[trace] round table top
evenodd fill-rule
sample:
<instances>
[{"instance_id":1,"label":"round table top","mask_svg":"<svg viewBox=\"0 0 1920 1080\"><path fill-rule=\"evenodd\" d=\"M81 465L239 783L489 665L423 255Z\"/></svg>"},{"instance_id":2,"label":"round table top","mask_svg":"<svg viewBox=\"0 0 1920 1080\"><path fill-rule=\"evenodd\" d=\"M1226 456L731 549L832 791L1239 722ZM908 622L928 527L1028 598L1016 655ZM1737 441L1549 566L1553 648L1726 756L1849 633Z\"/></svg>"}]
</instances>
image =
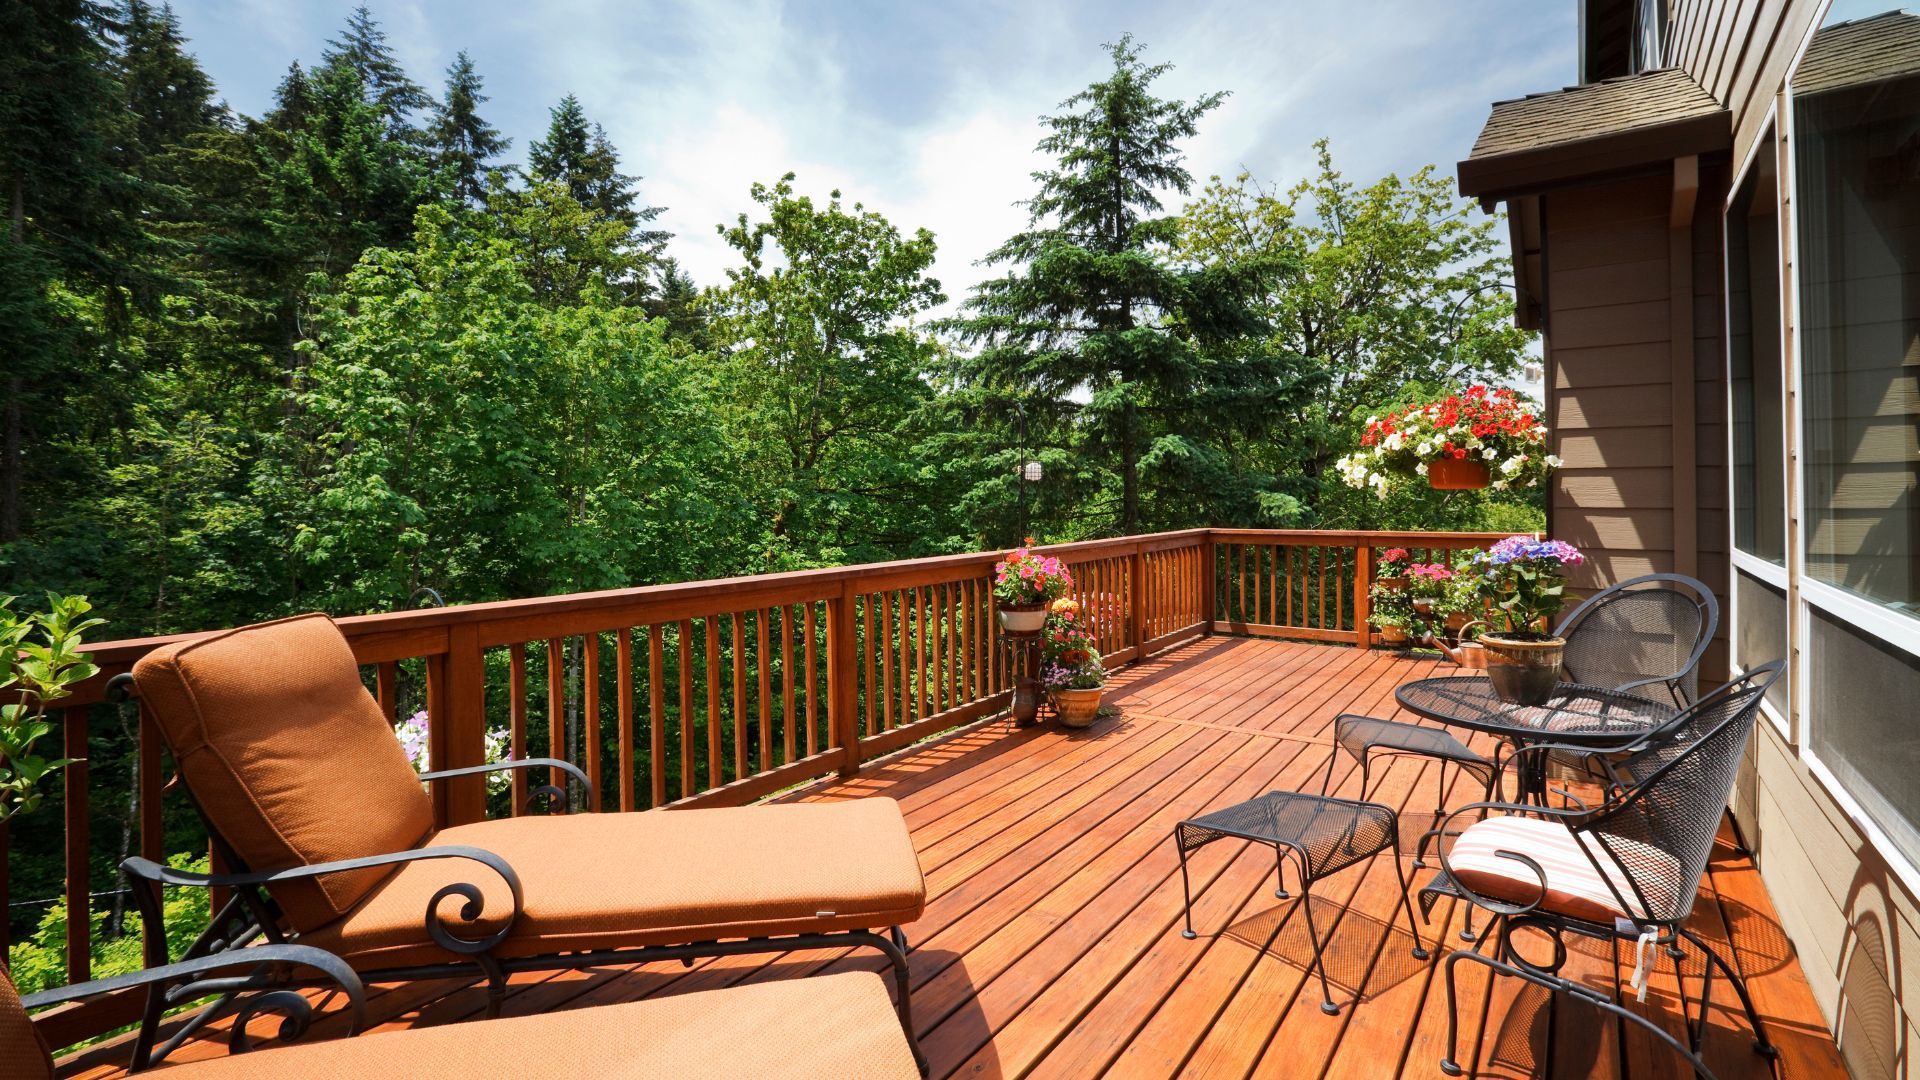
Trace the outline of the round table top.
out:
<instances>
[{"instance_id":1,"label":"round table top","mask_svg":"<svg viewBox=\"0 0 1920 1080\"><path fill-rule=\"evenodd\" d=\"M1524 742L1562 742L1581 745L1615 743L1656 726L1678 714L1676 707L1626 692L1562 682L1548 701L1540 706L1522 706L1505 703L1495 695L1489 678L1482 675L1421 679L1401 685L1395 692L1398 703L1412 713L1447 724Z\"/></svg>"}]
</instances>

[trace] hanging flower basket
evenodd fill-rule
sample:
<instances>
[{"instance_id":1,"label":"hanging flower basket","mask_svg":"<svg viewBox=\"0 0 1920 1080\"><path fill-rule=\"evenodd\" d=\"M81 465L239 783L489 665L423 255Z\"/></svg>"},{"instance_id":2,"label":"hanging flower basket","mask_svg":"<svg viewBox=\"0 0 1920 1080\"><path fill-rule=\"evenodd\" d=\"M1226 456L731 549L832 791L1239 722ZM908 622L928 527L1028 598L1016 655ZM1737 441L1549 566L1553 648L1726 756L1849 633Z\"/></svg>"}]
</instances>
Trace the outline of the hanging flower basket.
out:
<instances>
[{"instance_id":1,"label":"hanging flower basket","mask_svg":"<svg viewBox=\"0 0 1920 1080\"><path fill-rule=\"evenodd\" d=\"M997 606L996 611L1002 630L1008 637L1028 637L1037 635L1045 624L1048 612L1045 601L1026 604L1004 604Z\"/></svg>"},{"instance_id":2,"label":"hanging flower basket","mask_svg":"<svg viewBox=\"0 0 1920 1080\"><path fill-rule=\"evenodd\" d=\"M1561 461L1547 451L1548 432L1527 400L1509 389L1476 385L1437 401L1419 403L1368 421L1357 450L1336 462L1336 469L1350 486L1374 491L1384 498L1396 484L1425 479L1432 488L1443 490L1530 488L1540 486Z\"/></svg>"},{"instance_id":3,"label":"hanging flower basket","mask_svg":"<svg viewBox=\"0 0 1920 1080\"><path fill-rule=\"evenodd\" d=\"M1431 487L1437 490L1467 490L1487 488L1491 483L1491 476L1487 467L1479 461L1448 458L1441 458L1429 463L1428 478Z\"/></svg>"}]
</instances>

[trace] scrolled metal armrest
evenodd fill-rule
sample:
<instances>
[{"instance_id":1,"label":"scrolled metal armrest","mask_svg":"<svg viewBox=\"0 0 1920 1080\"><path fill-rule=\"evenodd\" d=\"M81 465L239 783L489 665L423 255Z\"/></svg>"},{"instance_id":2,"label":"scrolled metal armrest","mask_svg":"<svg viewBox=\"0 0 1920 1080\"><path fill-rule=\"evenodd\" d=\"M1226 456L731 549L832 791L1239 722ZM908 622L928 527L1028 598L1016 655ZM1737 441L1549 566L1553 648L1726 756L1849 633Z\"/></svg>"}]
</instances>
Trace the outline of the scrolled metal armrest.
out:
<instances>
[{"instance_id":1,"label":"scrolled metal armrest","mask_svg":"<svg viewBox=\"0 0 1920 1080\"><path fill-rule=\"evenodd\" d=\"M1522 916L1535 912L1548 896L1546 872L1539 862L1524 853L1501 849L1493 851L1496 857L1509 859L1527 867L1535 876L1538 895L1524 905L1517 905L1481 895L1465 883L1454 870L1447 847L1435 841L1435 852L1446 879L1468 903L1502 916ZM1495 802L1482 802L1463 806L1451 812L1428 834L1438 837L1448 834L1448 827L1454 818L1462 813L1478 810L1496 810L1514 813L1544 813L1548 816L1571 816L1555 813L1548 808Z\"/></svg>"},{"instance_id":2,"label":"scrolled metal armrest","mask_svg":"<svg viewBox=\"0 0 1920 1080\"><path fill-rule=\"evenodd\" d=\"M523 907L523 889L517 874L505 860L493 852L472 846L447 845L267 871L217 874L181 870L135 856L123 861L120 868L131 877L162 884L191 887L252 887L305 879L329 874L434 859L462 859L478 862L495 872L510 888L513 905L497 932L475 940L455 936L438 913L441 901L456 894L465 901L458 916L463 923L474 923L485 913L484 893L469 882L453 882L438 889L427 903L426 930L435 942L449 951L464 954L484 953L506 938Z\"/></svg>"},{"instance_id":3,"label":"scrolled metal armrest","mask_svg":"<svg viewBox=\"0 0 1920 1080\"><path fill-rule=\"evenodd\" d=\"M433 782L460 776L477 775L501 771L543 767L561 770L581 786L589 803L593 800L594 784L583 770L569 762L553 758L529 758L495 762L481 765L434 771L421 774L420 779L425 782ZM542 790L556 790L547 785Z\"/></svg>"},{"instance_id":4,"label":"scrolled metal armrest","mask_svg":"<svg viewBox=\"0 0 1920 1080\"><path fill-rule=\"evenodd\" d=\"M130 989L181 982L168 996L175 1000L265 988L256 976L259 968L281 964L319 970L346 993L352 1015L351 1032L356 1033L365 1028L365 986L345 960L319 949L297 944L262 944L149 968L24 996L23 1004L29 1011ZM240 1011L243 1019L235 1031L244 1030L244 1017L266 1004L277 1004L297 1010L286 1022L303 1031L306 1026L310 1006L295 1007L276 996L273 1002L262 1001ZM217 979L199 977L234 968L255 968L256 975Z\"/></svg>"}]
</instances>

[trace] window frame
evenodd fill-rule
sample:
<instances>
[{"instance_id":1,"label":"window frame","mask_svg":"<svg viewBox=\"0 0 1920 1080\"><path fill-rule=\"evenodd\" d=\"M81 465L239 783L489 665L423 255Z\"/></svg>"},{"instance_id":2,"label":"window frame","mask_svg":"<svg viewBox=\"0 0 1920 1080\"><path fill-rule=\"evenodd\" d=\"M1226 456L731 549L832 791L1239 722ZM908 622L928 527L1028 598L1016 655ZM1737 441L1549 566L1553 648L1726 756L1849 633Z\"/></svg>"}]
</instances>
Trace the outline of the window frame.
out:
<instances>
[{"instance_id":1,"label":"window frame","mask_svg":"<svg viewBox=\"0 0 1920 1080\"><path fill-rule=\"evenodd\" d=\"M1783 275L1782 316L1793 315L1784 329L1783 365L1791 358L1790 370L1783 372L1787 402L1788 522L1789 614L1792 657L1789 665L1791 707L1798 729L1788 740L1824 791L1867 839L1908 890L1920 894L1920 851L1911 852L1882 826L1836 771L1820 759L1812 734L1821 720L1813 706L1812 679L1803 658L1811 656L1815 612L1835 620L1920 661L1920 620L1806 574L1806 480L1804 399L1808 380L1802 358L1800 265L1798 255L1800 205L1794 124L1795 82L1804 57L1831 10L1831 0L1825 1L1808 27L1767 116L1785 149L1779 168L1779 192L1785 225L1781 253ZM1732 549L1731 461L1729 456L1728 547L1735 561L1763 562ZM1728 345L1729 409L1731 405L1731 349ZM1908 824L1920 831L1920 815ZM1729 451L1731 456L1731 414L1729 410Z\"/></svg>"},{"instance_id":2,"label":"window frame","mask_svg":"<svg viewBox=\"0 0 1920 1080\"><path fill-rule=\"evenodd\" d=\"M1763 138L1756 138L1730 180L1721 208L1723 392L1726 421L1725 471L1726 542L1730 571L1726 594L1728 646L1731 667L1744 670L1737 653L1740 623L1738 589L1730 574L1741 571L1780 590L1786 596L1788 669L1790 687L1789 714L1784 716L1768 701L1761 702L1761 712L1790 745L1795 744L1791 713L1802 712L1798 704L1800 642L1795 611L1795 591L1792 583L1797 559L1798 489L1792 482L1798 447L1797 430L1789 426L1797 420L1798 396L1781 371L1782 426L1787 438L1787 453L1782 456L1780 512L1786 549L1782 565L1741 550L1735 542L1738 492L1732 366L1732 305L1723 298L1731 294L1731 261L1728 222L1742 187L1757 166L1762 149L1779 155L1778 99L1767 108L1760 128ZM1786 282L1782 282L1777 315L1781 365L1797 341L1790 342L1789 332L1797 333L1797 321L1788 322L1788 306L1797 302L1797 290L1789 295ZM1783 259L1788 257L1792 223L1783 216L1791 211L1791 200L1784 200L1790 181L1776 167L1775 201L1784 223L1778 245ZM1791 279L1794 275L1784 273L1780 260L1776 260L1776 271Z\"/></svg>"}]
</instances>

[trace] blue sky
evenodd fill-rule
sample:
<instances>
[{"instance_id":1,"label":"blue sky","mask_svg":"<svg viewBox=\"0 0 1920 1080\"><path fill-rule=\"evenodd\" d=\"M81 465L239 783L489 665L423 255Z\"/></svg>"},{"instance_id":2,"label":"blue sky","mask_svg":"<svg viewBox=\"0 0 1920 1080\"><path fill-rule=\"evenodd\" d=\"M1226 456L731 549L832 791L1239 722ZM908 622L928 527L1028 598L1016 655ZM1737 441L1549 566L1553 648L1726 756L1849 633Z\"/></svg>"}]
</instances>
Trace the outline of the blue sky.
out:
<instances>
[{"instance_id":1,"label":"blue sky","mask_svg":"<svg viewBox=\"0 0 1920 1080\"><path fill-rule=\"evenodd\" d=\"M1173 63L1161 93L1188 98L1217 88L1232 94L1187 149L1196 178L1248 170L1265 182L1288 185L1309 171L1313 139L1331 136L1338 166L1355 181L1433 163L1448 173L1469 147L1492 102L1573 82L1574 0L1369 0L1337 4L1306 0L1064 3L757 0L729 3L369 0L413 77L437 94L454 53L466 48L487 83L489 119L513 139L516 162L546 125L548 107L571 91L608 130L649 202L667 207L660 224L677 234L671 248L700 283L715 283L732 262L713 229L748 206L748 184L794 170L801 190L823 196L831 187L884 213L903 228L930 227L942 247L936 273L955 298L983 274L974 261L1025 222L1014 202L1030 194L1038 116L1103 72L1102 43L1132 31L1153 60ZM290 60L312 63L354 4L349 0L174 0L191 47L233 108L258 115Z\"/></svg>"}]
</instances>

